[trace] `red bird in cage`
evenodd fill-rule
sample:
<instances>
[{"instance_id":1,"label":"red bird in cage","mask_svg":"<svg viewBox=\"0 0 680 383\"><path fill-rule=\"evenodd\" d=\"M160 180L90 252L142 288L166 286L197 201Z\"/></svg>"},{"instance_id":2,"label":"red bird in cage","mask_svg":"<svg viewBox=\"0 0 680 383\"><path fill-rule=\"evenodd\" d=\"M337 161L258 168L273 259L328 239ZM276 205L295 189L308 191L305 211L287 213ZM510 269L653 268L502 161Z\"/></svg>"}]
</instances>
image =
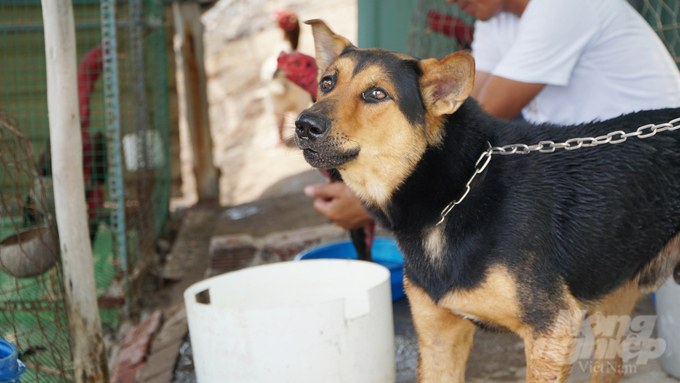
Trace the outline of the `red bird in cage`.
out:
<instances>
[{"instance_id":1,"label":"red bird in cage","mask_svg":"<svg viewBox=\"0 0 680 383\"><path fill-rule=\"evenodd\" d=\"M282 74L286 78L309 93L314 103L317 98L318 83L316 79L317 75L317 66L314 58L294 50L292 53L281 52L277 60L277 74ZM375 222L371 221L362 228L358 229L350 230L350 234L359 259L364 260L371 260L371 250L373 242L375 226ZM335 182L342 181L340 174L337 170L333 169L329 170L321 169L322 173L327 177L330 182Z\"/></svg>"},{"instance_id":2,"label":"red bird in cage","mask_svg":"<svg viewBox=\"0 0 680 383\"><path fill-rule=\"evenodd\" d=\"M308 92L312 96L312 101L316 102L318 84L316 79L317 75L317 66L314 58L297 51L289 53L282 51L279 55L277 61L277 74L274 76L278 78L278 74L283 74L289 80Z\"/></svg>"},{"instance_id":3,"label":"red bird in cage","mask_svg":"<svg viewBox=\"0 0 680 383\"><path fill-rule=\"evenodd\" d=\"M443 14L432 8L427 14L426 18L427 24L430 29L451 38L455 38L461 45L461 49L469 49L473 40L474 29L472 26L461 19L449 14Z\"/></svg>"},{"instance_id":4,"label":"red bird in cage","mask_svg":"<svg viewBox=\"0 0 680 383\"><path fill-rule=\"evenodd\" d=\"M300 28L299 22L297 17L292 11L283 9L275 12L274 16L277 21L279 27L284 33L284 39L291 44L290 45L291 50L296 50L298 45L299 40Z\"/></svg>"},{"instance_id":5,"label":"red bird in cage","mask_svg":"<svg viewBox=\"0 0 680 383\"><path fill-rule=\"evenodd\" d=\"M281 10L274 14L278 26L283 32L283 39L276 41L271 55L263 61L260 71L260 79L265 88L266 93L265 104L267 111L275 117L276 121L278 140L277 144L285 144L284 133L285 113L297 114L309 106L309 100L306 94L288 80L284 78L277 77L277 59L280 51L290 52L297 49L300 32L300 25L297 16L289 10Z\"/></svg>"},{"instance_id":6,"label":"red bird in cage","mask_svg":"<svg viewBox=\"0 0 680 383\"><path fill-rule=\"evenodd\" d=\"M81 129L83 157L83 173L85 185L90 239L92 243L96 235L104 205L106 181L108 173L107 168L106 142L104 135L100 132L90 133L90 99L96 82L103 71L102 46L97 46L89 51L80 62L77 75L78 81L79 110ZM51 177L51 153L49 142L39 160L39 174L43 177ZM24 210L24 226L30 226L38 224L40 218L34 203L29 196L27 206Z\"/></svg>"},{"instance_id":7,"label":"red bird in cage","mask_svg":"<svg viewBox=\"0 0 680 383\"><path fill-rule=\"evenodd\" d=\"M100 132L96 132L90 135L90 98L96 82L103 71L103 59L101 46L97 46L88 52L81 61L78 72L78 85L81 132L83 140L83 171L86 188L86 200L88 207L88 218L91 242L94 240L99 222L98 217L101 213L105 199L105 192L107 173L107 160L105 136Z\"/></svg>"}]
</instances>

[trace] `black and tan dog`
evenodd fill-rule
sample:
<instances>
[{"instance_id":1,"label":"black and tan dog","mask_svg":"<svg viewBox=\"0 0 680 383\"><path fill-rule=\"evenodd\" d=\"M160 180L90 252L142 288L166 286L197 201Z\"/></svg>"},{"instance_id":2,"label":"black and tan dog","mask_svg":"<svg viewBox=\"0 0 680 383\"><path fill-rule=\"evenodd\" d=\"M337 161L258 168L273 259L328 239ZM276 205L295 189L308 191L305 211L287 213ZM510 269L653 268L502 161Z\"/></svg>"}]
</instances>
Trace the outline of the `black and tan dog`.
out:
<instances>
[{"instance_id":1,"label":"black and tan dog","mask_svg":"<svg viewBox=\"0 0 680 383\"><path fill-rule=\"evenodd\" d=\"M392 230L405 259L405 286L419 340L420 357L418 374L420 382L462 382L476 324L511 330L524 338L527 361L527 382L564 382L568 376L575 333L584 319L584 313L629 316L639 295L658 288L670 275L680 256L680 130L643 139L631 138L624 143L543 154L494 156L488 167L473 180L468 196L437 225L444 207L461 197L481 155L488 147L516 143L535 144L542 140L561 142L574 137L594 137L620 130L628 132L646 124L668 122L680 116L680 109L639 112L606 121L567 127L501 121L485 114L469 96L473 86L474 60L466 53L454 53L442 59L420 60L383 50L359 50L343 37L333 34L322 21L312 20L320 82L318 101L296 119L296 141L311 166L337 169L380 224ZM596 363L606 363L607 368L594 368L591 382L617 382L623 374L620 345L613 351L596 353ZM612 335L596 329L600 316L590 317L596 339Z\"/></svg>"}]
</instances>

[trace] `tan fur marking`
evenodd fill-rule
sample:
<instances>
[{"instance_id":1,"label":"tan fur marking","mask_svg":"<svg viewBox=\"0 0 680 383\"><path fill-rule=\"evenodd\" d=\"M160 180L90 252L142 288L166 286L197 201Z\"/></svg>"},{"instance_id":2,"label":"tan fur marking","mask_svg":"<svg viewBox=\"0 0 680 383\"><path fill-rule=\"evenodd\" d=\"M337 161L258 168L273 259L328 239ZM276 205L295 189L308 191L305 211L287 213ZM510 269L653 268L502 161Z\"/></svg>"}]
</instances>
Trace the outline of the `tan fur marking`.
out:
<instances>
[{"instance_id":1,"label":"tan fur marking","mask_svg":"<svg viewBox=\"0 0 680 383\"><path fill-rule=\"evenodd\" d=\"M446 244L447 240L444 234L443 230L444 230L443 226L435 226L435 227L426 232L424 236L423 245L427 255L433 262L438 263L441 259L443 252L447 245Z\"/></svg>"},{"instance_id":2,"label":"tan fur marking","mask_svg":"<svg viewBox=\"0 0 680 383\"><path fill-rule=\"evenodd\" d=\"M519 318L520 308L517 299L517 283L509 271L504 266L496 265L490 268L484 281L480 287L469 291L459 290L448 293L438 302L440 306L448 308L456 312L463 313L493 324L498 324L518 333L524 327Z\"/></svg>"},{"instance_id":3,"label":"tan fur marking","mask_svg":"<svg viewBox=\"0 0 680 383\"><path fill-rule=\"evenodd\" d=\"M441 136L442 117L447 114L454 113L471 93L474 83L475 64L473 58L466 52L457 52L447 56L440 60L434 59L422 60L419 64L423 73L421 80L421 92L427 112L427 121L428 137L430 142L436 142Z\"/></svg>"},{"instance_id":4,"label":"tan fur marking","mask_svg":"<svg viewBox=\"0 0 680 383\"><path fill-rule=\"evenodd\" d=\"M436 117L455 112L469 96L474 85L475 73L475 60L466 52L457 52L449 55L440 60L434 59L422 60L419 64L423 72L420 88L427 112Z\"/></svg>"},{"instance_id":5,"label":"tan fur marking","mask_svg":"<svg viewBox=\"0 0 680 383\"><path fill-rule=\"evenodd\" d=\"M635 279L636 284L638 284L641 291L644 294L655 291L671 276L673 270L680 261L680 233L674 236L665 246L653 261L643 268L638 274Z\"/></svg>"},{"instance_id":6,"label":"tan fur marking","mask_svg":"<svg viewBox=\"0 0 680 383\"><path fill-rule=\"evenodd\" d=\"M630 282L604 298L590 309L588 317L596 344L594 361L590 383L616 383L624 376L623 362L621 357L622 343L632 310L641 294L636 282Z\"/></svg>"},{"instance_id":7,"label":"tan fur marking","mask_svg":"<svg viewBox=\"0 0 680 383\"><path fill-rule=\"evenodd\" d=\"M305 21L305 24L312 26L312 32L314 37L314 41L316 54L316 61L318 69L317 81L319 80L328 67L342 52L345 48L351 45L351 42L344 37L334 34L323 21L316 19Z\"/></svg>"},{"instance_id":8,"label":"tan fur marking","mask_svg":"<svg viewBox=\"0 0 680 383\"><path fill-rule=\"evenodd\" d=\"M449 310L436 305L425 291L413 285L404 277L404 287L410 303L414 324L418 337L420 358L418 368L418 383L438 383L442 382L463 383L466 364L472 345L475 326L472 322L453 313Z\"/></svg>"},{"instance_id":9,"label":"tan fur marking","mask_svg":"<svg viewBox=\"0 0 680 383\"><path fill-rule=\"evenodd\" d=\"M583 317L581 309L577 301L568 293L565 299L566 308L560 311L559 315L553 323L549 332L538 336L528 328L522 329L517 333L523 338L525 345L525 352L527 360L527 383L565 383L568 377L575 344L575 337L578 333Z\"/></svg>"},{"instance_id":10,"label":"tan fur marking","mask_svg":"<svg viewBox=\"0 0 680 383\"><path fill-rule=\"evenodd\" d=\"M554 321L550 330L544 334L538 334L529 326L519 320L520 311L516 296L517 285L515 280L505 267L496 265L489 270L485 279L480 287L470 291L455 291L448 294L436 304L430 298L422 289L412 286L405 278L405 285L418 335L421 355L426 355L427 359L421 359L419 369L420 382L437 382L442 381L463 382L464 369L460 365L460 360L467 360L468 354L467 345L461 350L462 356L451 356L447 349L442 350L438 341L446 334L460 334L464 318L456 313L460 312L494 324L499 324L519 334L525 342L528 369L527 383L565 382L568 376L575 338L582 320L582 311L577 301L569 294L565 295L564 308ZM442 370L444 365L447 372L455 371L461 378L456 380L450 375L436 374ZM450 310L440 311L444 308Z\"/></svg>"}]
</instances>

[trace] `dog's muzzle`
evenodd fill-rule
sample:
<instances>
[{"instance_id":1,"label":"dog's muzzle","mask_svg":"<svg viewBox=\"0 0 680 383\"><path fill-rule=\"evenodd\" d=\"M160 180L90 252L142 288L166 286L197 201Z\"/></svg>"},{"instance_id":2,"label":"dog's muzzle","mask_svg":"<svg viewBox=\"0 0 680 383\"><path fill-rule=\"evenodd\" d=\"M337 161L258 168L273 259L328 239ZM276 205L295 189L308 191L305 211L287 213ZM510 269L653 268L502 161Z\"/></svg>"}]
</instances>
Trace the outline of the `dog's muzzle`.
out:
<instances>
[{"instance_id":1,"label":"dog's muzzle","mask_svg":"<svg viewBox=\"0 0 680 383\"><path fill-rule=\"evenodd\" d=\"M331 121L327 117L307 111L303 111L295 121L296 133L296 142L299 148L303 150L303 154L306 161L314 167L326 169L336 168L343 165L357 157L359 152L359 148L348 150L343 150L339 139L329 135L331 125Z\"/></svg>"},{"instance_id":2,"label":"dog's muzzle","mask_svg":"<svg viewBox=\"0 0 680 383\"><path fill-rule=\"evenodd\" d=\"M299 145L302 149L306 149L316 141L325 137L328 133L331 123L326 117L304 111L298 116L295 122L296 132L296 137Z\"/></svg>"}]
</instances>

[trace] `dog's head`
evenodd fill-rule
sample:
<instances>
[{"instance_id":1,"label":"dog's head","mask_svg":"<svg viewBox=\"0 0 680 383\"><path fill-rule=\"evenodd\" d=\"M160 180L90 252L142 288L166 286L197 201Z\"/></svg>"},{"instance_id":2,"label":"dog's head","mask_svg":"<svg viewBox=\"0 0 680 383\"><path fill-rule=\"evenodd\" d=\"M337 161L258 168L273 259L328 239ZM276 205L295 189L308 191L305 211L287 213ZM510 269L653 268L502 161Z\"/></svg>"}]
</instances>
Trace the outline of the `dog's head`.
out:
<instances>
[{"instance_id":1,"label":"dog's head","mask_svg":"<svg viewBox=\"0 0 680 383\"><path fill-rule=\"evenodd\" d=\"M315 43L319 85L317 102L299 115L295 123L297 144L303 151L305 159L314 167L339 170L344 180L364 202L380 207L386 203L392 194L412 171L427 148L441 144L443 133L443 117L457 110L472 91L474 75L474 61L467 53L454 53L440 60L432 59L420 61L407 55L376 49L361 50L355 47L345 38L334 34L320 19L306 22L312 26Z\"/></svg>"}]
</instances>

